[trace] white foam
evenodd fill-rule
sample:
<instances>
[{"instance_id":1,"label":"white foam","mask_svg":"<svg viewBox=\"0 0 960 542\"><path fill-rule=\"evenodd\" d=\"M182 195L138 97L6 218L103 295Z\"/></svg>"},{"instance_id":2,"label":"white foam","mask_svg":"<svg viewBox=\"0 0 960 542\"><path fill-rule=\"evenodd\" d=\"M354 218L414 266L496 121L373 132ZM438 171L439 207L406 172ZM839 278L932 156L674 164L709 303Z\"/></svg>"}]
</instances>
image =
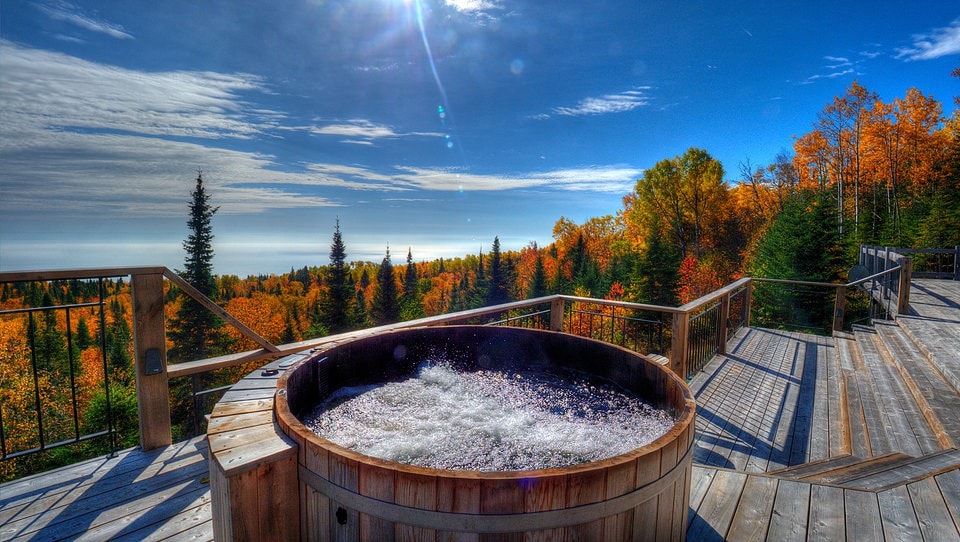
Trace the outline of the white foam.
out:
<instances>
[{"instance_id":1,"label":"white foam","mask_svg":"<svg viewBox=\"0 0 960 542\"><path fill-rule=\"evenodd\" d=\"M560 376L549 373L459 372L443 364L423 365L408 381L338 390L303 422L320 435L340 445L370 456L426 467L491 471L522 470L567 466L619 455L653 441L674 425L672 416L612 386L598 386L571 375Z\"/></svg>"}]
</instances>

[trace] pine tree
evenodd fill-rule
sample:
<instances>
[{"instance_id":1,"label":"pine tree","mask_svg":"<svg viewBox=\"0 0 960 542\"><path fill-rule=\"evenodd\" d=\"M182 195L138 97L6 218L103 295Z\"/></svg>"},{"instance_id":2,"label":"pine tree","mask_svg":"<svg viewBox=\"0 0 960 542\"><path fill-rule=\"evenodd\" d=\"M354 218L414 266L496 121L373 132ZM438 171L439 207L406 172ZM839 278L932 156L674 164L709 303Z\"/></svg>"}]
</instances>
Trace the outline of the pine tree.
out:
<instances>
[{"instance_id":1,"label":"pine tree","mask_svg":"<svg viewBox=\"0 0 960 542\"><path fill-rule=\"evenodd\" d=\"M327 287L327 293L323 300L320 312L321 318L325 326L330 333L338 333L349 329L351 306L353 299L353 290L348 283L348 270L346 262L346 252L339 226L339 221L337 219L330 252L330 264L326 267L325 279Z\"/></svg>"},{"instance_id":2,"label":"pine tree","mask_svg":"<svg viewBox=\"0 0 960 542\"><path fill-rule=\"evenodd\" d=\"M82 316L80 316L77 324L75 344L80 351L84 350L94 345L93 339L88 325L86 319Z\"/></svg>"},{"instance_id":3,"label":"pine tree","mask_svg":"<svg viewBox=\"0 0 960 542\"><path fill-rule=\"evenodd\" d=\"M547 279L543 259L541 252L537 250L535 263L535 267L527 297L529 299L543 297L547 295Z\"/></svg>"},{"instance_id":4,"label":"pine tree","mask_svg":"<svg viewBox=\"0 0 960 542\"><path fill-rule=\"evenodd\" d=\"M222 329L224 325L222 320L188 295L181 294L182 304L171 324L170 337L174 346L167 352L170 362L181 362L208 358L222 353L230 342ZM212 271L213 247L212 219L218 208L210 205L208 195L203 185L202 172L198 174L189 209L190 215L187 223L190 233L182 245L186 252L185 269L178 274L208 298L216 299L217 291Z\"/></svg>"},{"instance_id":5,"label":"pine tree","mask_svg":"<svg viewBox=\"0 0 960 542\"><path fill-rule=\"evenodd\" d=\"M401 313L403 320L410 320L420 318L424 316L421 300L418 288L418 275L416 267L412 257L412 250L408 248L408 252L405 271L402 298L400 303L401 307Z\"/></svg>"},{"instance_id":6,"label":"pine tree","mask_svg":"<svg viewBox=\"0 0 960 542\"><path fill-rule=\"evenodd\" d=\"M398 322L400 318L400 309L396 282L393 275L393 268L390 258L389 247L387 247L386 254L382 261L377 274L377 282L375 286L371 310L375 325L383 325Z\"/></svg>"},{"instance_id":7,"label":"pine tree","mask_svg":"<svg viewBox=\"0 0 960 542\"><path fill-rule=\"evenodd\" d=\"M495 237L491 251L490 256L489 272L487 274L486 289L484 297L484 305L488 306L504 304L511 300L510 291L510 284L508 278L508 274L503 263L501 254L499 238Z\"/></svg>"}]
</instances>

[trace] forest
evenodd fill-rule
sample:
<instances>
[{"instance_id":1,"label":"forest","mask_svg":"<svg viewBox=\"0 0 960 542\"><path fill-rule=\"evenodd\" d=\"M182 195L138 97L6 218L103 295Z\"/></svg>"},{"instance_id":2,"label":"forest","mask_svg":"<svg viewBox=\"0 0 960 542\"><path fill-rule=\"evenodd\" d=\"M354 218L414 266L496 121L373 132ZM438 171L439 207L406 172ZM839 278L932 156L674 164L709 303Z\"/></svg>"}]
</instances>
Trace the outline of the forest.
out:
<instances>
[{"instance_id":1,"label":"forest","mask_svg":"<svg viewBox=\"0 0 960 542\"><path fill-rule=\"evenodd\" d=\"M810 131L800 135L769 164L740 163L731 172L705 149L690 148L648 167L617 211L579 224L561 216L553 227L553 242L543 248L533 243L518 250L503 250L495 237L488 252L431 261L417 261L415 247L407 247L401 264L388 247L381 262L350 261L338 221L331 232L330 252L284 274L241 277L213 274L213 207L195 197L189 223L194 234L183 244L188 253L181 275L270 342L278 345L366 327L559 293L672 306L685 303L744 276L835 282L845 279L860 244L914 247L951 247L960 245L960 98L953 97L950 115L939 100L913 88L889 102L855 82L813 116ZM138 443L129 286L121 278L101 281L61 281L0 284L0 310L76 305L76 310L0 314L0 407L6 451L36 447L36 402L51 406L44 419L46 434L69 438L76 431L96 432L105 426L107 393L102 380L109 377L109 399L122 448ZM175 363L257 348L250 340L198 308L168 284L166 304L169 363ZM0 479L106 449L102 437L40 455L0 462ZM205 387L216 386L252 369L240 368L206 376ZM172 386L176 411L187 410L189 381ZM179 438L192 432L187 414L175 418ZM82 305L104 300L105 309Z\"/></svg>"}]
</instances>

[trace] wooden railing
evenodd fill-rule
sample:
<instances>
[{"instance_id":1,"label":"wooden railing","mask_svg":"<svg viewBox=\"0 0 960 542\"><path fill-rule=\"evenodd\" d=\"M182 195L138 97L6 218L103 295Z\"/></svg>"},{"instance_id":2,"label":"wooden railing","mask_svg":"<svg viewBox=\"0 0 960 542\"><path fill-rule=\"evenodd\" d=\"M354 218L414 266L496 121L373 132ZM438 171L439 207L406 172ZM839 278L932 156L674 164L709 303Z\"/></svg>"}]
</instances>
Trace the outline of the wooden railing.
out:
<instances>
[{"instance_id":1,"label":"wooden railing","mask_svg":"<svg viewBox=\"0 0 960 542\"><path fill-rule=\"evenodd\" d=\"M860 247L859 265L863 266L872 274L899 265L900 260L905 257L910 257L912 261L912 276L916 278L927 278L960 280L960 246L949 248L914 248L892 247L877 247L864 245Z\"/></svg>"},{"instance_id":2,"label":"wooden railing","mask_svg":"<svg viewBox=\"0 0 960 542\"><path fill-rule=\"evenodd\" d=\"M161 266L99 269L17 272L0 272L0 282L21 282L78 279L126 275L130 277L133 311L134 355L141 447L146 450L172 444L169 379L190 376L254 361L264 361L377 333L402 328L472 323L527 326L585 335L640 351L645 354L656 353L667 357L670 369L682 377L690 378L715 354L724 353L728 339L737 330L750 324L754 284L760 282L807 285L833 290L835 294L833 329L843 328L847 290L898 272L898 311L902 312L909 299L909 258L902 258L897 266L847 284L835 284L746 277L679 307L671 307L561 295L555 295L442 315L281 345L272 344L197 291L172 271ZM165 278L259 345L259 349L212 358L167 365L166 336L164 312L164 282Z\"/></svg>"}]
</instances>

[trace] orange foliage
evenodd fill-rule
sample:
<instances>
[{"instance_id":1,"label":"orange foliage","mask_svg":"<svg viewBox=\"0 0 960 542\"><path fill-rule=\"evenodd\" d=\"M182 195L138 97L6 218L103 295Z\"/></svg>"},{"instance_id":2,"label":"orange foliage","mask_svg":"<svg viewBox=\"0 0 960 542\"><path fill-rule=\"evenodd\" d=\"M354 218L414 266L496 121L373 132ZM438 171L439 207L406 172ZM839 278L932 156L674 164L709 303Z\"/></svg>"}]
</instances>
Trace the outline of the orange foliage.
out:
<instances>
[{"instance_id":1,"label":"orange foliage","mask_svg":"<svg viewBox=\"0 0 960 542\"><path fill-rule=\"evenodd\" d=\"M679 271L679 287L678 294L682 305L723 287L723 283L719 274L709 262L699 260L689 255L682 261Z\"/></svg>"}]
</instances>

